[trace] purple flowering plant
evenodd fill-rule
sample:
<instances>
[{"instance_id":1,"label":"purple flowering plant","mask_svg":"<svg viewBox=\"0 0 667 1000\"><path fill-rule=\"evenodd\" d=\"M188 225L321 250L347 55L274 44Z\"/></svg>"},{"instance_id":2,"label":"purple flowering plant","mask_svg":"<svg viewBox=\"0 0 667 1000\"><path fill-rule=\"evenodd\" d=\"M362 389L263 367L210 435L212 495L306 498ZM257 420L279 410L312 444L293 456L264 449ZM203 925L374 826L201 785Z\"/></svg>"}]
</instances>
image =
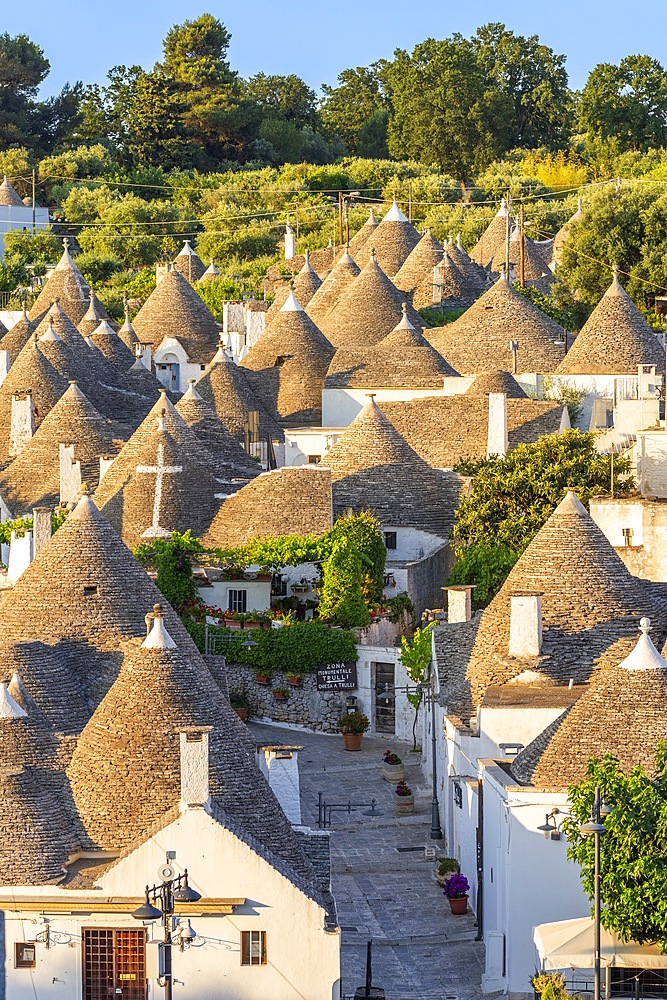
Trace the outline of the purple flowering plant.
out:
<instances>
[{"instance_id":1,"label":"purple flowering plant","mask_svg":"<svg viewBox=\"0 0 667 1000\"><path fill-rule=\"evenodd\" d=\"M449 899L466 897L469 892L470 886L466 877L458 873L454 873L449 877L445 883L443 891L444 895Z\"/></svg>"}]
</instances>

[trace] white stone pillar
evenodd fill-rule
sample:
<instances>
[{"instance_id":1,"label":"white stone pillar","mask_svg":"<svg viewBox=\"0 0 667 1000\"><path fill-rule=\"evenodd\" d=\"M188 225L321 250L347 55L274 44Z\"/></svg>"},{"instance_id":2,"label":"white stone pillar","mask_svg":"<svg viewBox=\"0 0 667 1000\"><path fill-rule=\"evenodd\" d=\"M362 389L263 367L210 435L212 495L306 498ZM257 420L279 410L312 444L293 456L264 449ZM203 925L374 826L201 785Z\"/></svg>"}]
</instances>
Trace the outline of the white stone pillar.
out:
<instances>
[{"instance_id":1,"label":"white stone pillar","mask_svg":"<svg viewBox=\"0 0 667 1000\"><path fill-rule=\"evenodd\" d=\"M209 800L209 734L213 727L197 726L189 726L180 729L180 743L181 809L205 806Z\"/></svg>"},{"instance_id":2,"label":"white stone pillar","mask_svg":"<svg viewBox=\"0 0 667 1000\"><path fill-rule=\"evenodd\" d=\"M470 621L472 616L471 599L472 591L475 585L463 585L459 586L450 586L443 588L447 593L447 619L448 623L462 623Z\"/></svg>"},{"instance_id":3,"label":"white stone pillar","mask_svg":"<svg viewBox=\"0 0 667 1000\"><path fill-rule=\"evenodd\" d=\"M60 443L60 503L76 503L79 499L82 483L80 462L74 458L74 445L68 445Z\"/></svg>"},{"instance_id":4,"label":"white stone pillar","mask_svg":"<svg viewBox=\"0 0 667 1000\"><path fill-rule=\"evenodd\" d=\"M488 416L487 458L494 456L501 458L506 456L508 448L507 403L506 393L489 393Z\"/></svg>"},{"instance_id":5,"label":"white stone pillar","mask_svg":"<svg viewBox=\"0 0 667 1000\"><path fill-rule=\"evenodd\" d=\"M7 574L7 582L13 584L17 581L30 564L34 556L33 539L32 532L27 531L22 537L17 535L13 530L11 535Z\"/></svg>"},{"instance_id":6,"label":"white stone pillar","mask_svg":"<svg viewBox=\"0 0 667 1000\"><path fill-rule=\"evenodd\" d=\"M525 592L511 593L509 655L515 657L522 658L539 656L542 644L542 621L541 592Z\"/></svg>"},{"instance_id":7,"label":"white stone pillar","mask_svg":"<svg viewBox=\"0 0 667 1000\"><path fill-rule=\"evenodd\" d=\"M33 536L34 556L36 557L42 549L47 544L51 537L52 532L51 515L51 509L47 507L38 507L33 509Z\"/></svg>"},{"instance_id":8,"label":"white stone pillar","mask_svg":"<svg viewBox=\"0 0 667 1000\"><path fill-rule=\"evenodd\" d=\"M289 224L286 224L285 235L285 253L284 255L286 261L294 257L296 252L296 241L295 232Z\"/></svg>"},{"instance_id":9,"label":"white stone pillar","mask_svg":"<svg viewBox=\"0 0 667 1000\"><path fill-rule=\"evenodd\" d=\"M17 393L12 395L9 456L16 457L24 449L31 439L35 431L34 410L31 394L29 392L25 394Z\"/></svg>"},{"instance_id":10,"label":"white stone pillar","mask_svg":"<svg viewBox=\"0 0 667 1000\"><path fill-rule=\"evenodd\" d=\"M275 795L282 809L291 824L296 825L301 825L300 784L298 762L298 752L304 747L300 746L274 745L267 745L258 749L258 761L259 767Z\"/></svg>"}]
</instances>

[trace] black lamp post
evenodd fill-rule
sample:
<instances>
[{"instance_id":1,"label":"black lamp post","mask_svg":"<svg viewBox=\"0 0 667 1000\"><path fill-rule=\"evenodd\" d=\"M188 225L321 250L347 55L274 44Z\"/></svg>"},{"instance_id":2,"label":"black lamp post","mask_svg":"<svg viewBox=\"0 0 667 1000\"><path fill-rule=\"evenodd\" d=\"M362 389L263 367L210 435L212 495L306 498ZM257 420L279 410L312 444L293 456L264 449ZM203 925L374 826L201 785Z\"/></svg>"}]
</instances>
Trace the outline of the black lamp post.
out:
<instances>
[{"instance_id":1,"label":"black lamp post","mask_svg":"<svg viewBox=\"0 0 667 1000\"><path fill-rule=\"evenodd\" d=\"M145 902L132 913L133 918L142 921L152 921L162 918L164 929L164 942L160 945L164 958L163 974L165 993L165 1000L172 1000L173 994L172 961L172 917L175 911L175 903L193 903L201 899L201 895L189 886L187 868L183 873L152 887L146 886L145 895ZM153 904L159 902L159 907Z\"/></svg>"},{"instance_id":2,"label":"black lamp post","mask_svg":"<svg viewBox=\"0 0 667 1000\"><path fill-rule=\"evenodd\" d=\"M580 827L581 835L593 835L595 840L594 878L594 1000L600 1000L601 987L600 976L601 957L600 952L601 921L600 866L600 849L601 837L606 831L603 821L605 817L611 813L611 809L602 799L600 788L596 787L590 821Z\"/></svg>"}]
</instances>

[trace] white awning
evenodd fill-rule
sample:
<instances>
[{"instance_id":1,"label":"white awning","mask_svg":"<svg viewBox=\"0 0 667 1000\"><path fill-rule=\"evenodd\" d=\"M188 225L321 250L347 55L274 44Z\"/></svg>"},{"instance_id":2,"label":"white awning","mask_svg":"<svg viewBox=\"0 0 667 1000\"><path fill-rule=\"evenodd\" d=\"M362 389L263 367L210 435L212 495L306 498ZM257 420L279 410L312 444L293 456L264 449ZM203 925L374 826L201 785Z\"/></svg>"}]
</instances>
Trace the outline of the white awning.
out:
<instances>
[{"instance_id":1,"label":"white awning","mask_svg":"<svg viewBox=\"0 0 667 1000\"><path fill-rule=\"evenodd\" d=\"M533 938L544 970L554 970L567 968L592 969L594 962L594 949L593 944L594 932L592 918L586 917L538 925L533 928ZM650 969L667 968L667 954L662 954L659 947L652 945L641 945L634 942L622 942L615 933L607 931L603 926L601 930L601 963L603 967Z\"/></svg>"}]
</instances>

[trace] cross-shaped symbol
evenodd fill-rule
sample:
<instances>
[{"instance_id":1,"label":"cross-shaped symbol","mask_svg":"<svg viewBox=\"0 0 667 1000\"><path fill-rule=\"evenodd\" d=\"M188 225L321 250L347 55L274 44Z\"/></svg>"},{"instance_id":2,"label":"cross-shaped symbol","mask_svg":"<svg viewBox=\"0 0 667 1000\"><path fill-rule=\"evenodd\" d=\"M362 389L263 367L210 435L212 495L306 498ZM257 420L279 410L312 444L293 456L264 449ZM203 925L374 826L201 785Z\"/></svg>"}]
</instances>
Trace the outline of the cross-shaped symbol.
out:
<instances>
[{"instance_id":1,"label":"cross-shaped symbol","mask_svg":"<svg viewBox=\"0 0 667 1000\"><path fill-rule=\"evenodd\" d=\"M160 526L159 519L164 475L169 474L183 473L183 466L168 466L164 464L164 444L160 443L158 447L157 466L137 466L135 470L138 474L142 473L155 474L156 478L152 525L143 532L141 537L162 537L169 538L171 533Z\"/></svg>"}]
</instances>

